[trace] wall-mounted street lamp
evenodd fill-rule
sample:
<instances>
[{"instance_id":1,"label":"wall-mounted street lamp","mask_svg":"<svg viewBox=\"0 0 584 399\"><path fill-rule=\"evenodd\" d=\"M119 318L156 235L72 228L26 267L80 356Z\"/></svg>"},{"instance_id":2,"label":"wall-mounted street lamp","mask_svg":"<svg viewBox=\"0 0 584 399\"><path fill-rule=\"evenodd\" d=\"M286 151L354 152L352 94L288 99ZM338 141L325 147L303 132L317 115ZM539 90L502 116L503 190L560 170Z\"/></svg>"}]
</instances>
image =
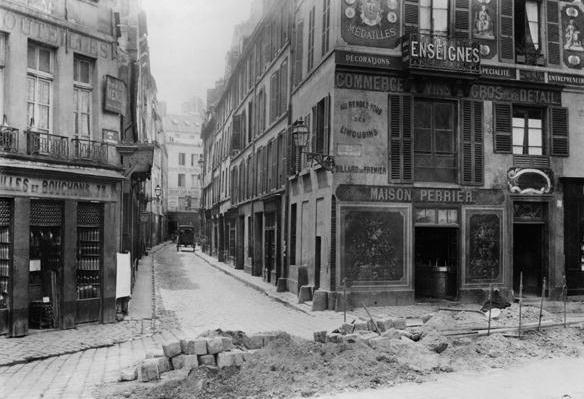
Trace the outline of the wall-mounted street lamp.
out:
<instances>
[{"instance_id":1,"label":"wall-mounted street lamp","mask_svg":"<svg viewBox=\"0 0 584 399\"><path fill-rule=\"evenodd\" d=\"M307 161L315 162L326 170L332 172L334 172L336 168L335 163L334 156L315 152L302 151L308 145L309 135L309 131L307 126L303 120L296 120L291 127L291 132L293 139L294 145L299 148L301 153L305 154Z\"/></svg>"},{"instance_id":2,"label":"wall-mounted street lamp","mask_svg":"<svg viewBox=\"0 0 584 399\"><path fill-rule=\"evenodd\" d=\"M160 185L157 185L155 188L154 192L155 192L157 202L158 201L160 201L161 193L161 189Z\"/></svg>"}]
</instances>

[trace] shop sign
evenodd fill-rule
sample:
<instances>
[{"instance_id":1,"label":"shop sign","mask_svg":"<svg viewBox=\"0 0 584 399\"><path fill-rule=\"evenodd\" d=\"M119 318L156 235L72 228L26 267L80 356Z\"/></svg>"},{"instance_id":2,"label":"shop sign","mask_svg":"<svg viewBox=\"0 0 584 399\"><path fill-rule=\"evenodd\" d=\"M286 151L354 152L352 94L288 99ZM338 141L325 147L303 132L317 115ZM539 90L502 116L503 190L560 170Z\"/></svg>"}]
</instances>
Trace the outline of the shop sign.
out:
<instances>
[{"instance_id":1,"label":"shop sign","mask_svg":"<svg viewBox=\"0 0 584 399\"><path fill-rule=\"evenodd\" d=\"M109 75L106 75L105 87L104 106L104 110L106 111L124 115L126 108L126 100L127 92L125 83L121 80Z\"/></svg>"},{"instance_id":2,"label":"shop sign","mask_svg":"<svg viewBox=\"0 0 584 399\"><path fill-rule=\"evenodd\" d=\"M511 193L526 195L541 195L550 193L552 190L551 170L544 170L528 168L523 169L521 168L511 168L507 174L509 189Z\"/></svg>"},{"instance_id":3,"label":"shop sign","mask_svg":"<svg viewBox=\"0 0 584 399\"><path fill-rule=\"evenodd\" d=\"M342 12L341 20L342 38L349 44L387 48L394 48L398 46L400 27L400 7L401 1L397 0L342 0L341 12Z\"/></svg>"},{"instance_id":4,"label":"shop sign","mask_svg":"<svg viewBox=\"0 0 584 399\"><path fill-rule=\"evenodd\" d=\"M495 101L516 102L532 104L551 105L561 105L561 93L558 91L554 91L538 89L532 89L508 87L493 85L476 84L472 86L470 96L475 99L480 100Z\"/></svg>"},{"instance_id":5,"label":"shop sign","mask_svg":"<svg viewBox=\"0 0 584 399\"><path fill-rule=\"evenodd\" d=\"M392 202L440 203L453 204L475 204L475 194L474 190L460 189L426 188L409 187L387 186L347 185L340 185L337 189L336 194L338 199L342 201Z\"/></svg>"},{"instance_id":6,"label":"shop sign","mask_svg":"<svg viewBox=\"0 0 584 399\"><path fill-rule=\"evenodd\" d=\"M485 65L481 65L481 76L483 77L499 79L510 80L516 80L516 68L505 67L497 66Z\"/></svg>"},{"instance_id":7,"label":"shop sign","mask_svg":"<svg viewBox=\"0 0 584 399\"><path fill-rule=\"evenodd\" d=\"M439 36L427 35L413 33L404 38L402 42L402 49L403 61L408 65L410 69L433 70L448 72L471 74L480 74L480 50L478 41L471 40L447 38Z\"/></svg>"},{"instance_id":8,"label":"shop sign","mask_svg":"<svg viewBox=\"0 0 584 399\"><path fill-rule=\"evenodd\" d=\"M391 76L377 75L351 72L337 71L335 75L335 82L336 88L369 91L392 92L404 92L404 81L402 78Z\"/></svg>"},{"instance_id":9,"label":"shop sign","mask_svg":"<svg viewBox=\"0 0 584 399\"><path fill-rule=\"evenodd\" d=\"M537 71L519 69L519 80L525 81L536 82L544 83L545 81L545 75L543 71Z\"/></svg>"},{"instance_id":10,"label":"shop sign","mask_svg":"<svg viewBox=\"0 0 584 399\"><path fill-rule=\"evenodd\" d=\"M401 70L402 68L402 61L400 57L397 57L380 54L363 53L359 53L340 50L335 50L335 61L337 65L354 66L378 68L383 68Z\"/></svg>"},{"instance_id":11,"label":"shop sign","mask_svg":"<svg viewBox=\"0 0 584 399\"><path fill-rule=\"evenodd\" d=\"M84 181L75 181L67 179L44 178L29 176L20 176L16 175L0 174L0 194L11 195L20 195L53 198L72 198L92 200L102 200L106 201L117 200L117 189L115 183L99 183Z\"/></svg>"},{"instance_id":12,"label":"shop sign","mask_svg":"<svg viewBox=\"0 0 584 399\"><path fill-rule=\"evenodd\" d=\"M548 72L548 83L563 84L567 85L580 86L584 86L584 76L579 75L567 74L552 72Z\"/></svg>"},{"instance_id":13,"label":"shop sign","mask_svg":"<svg viewBox=\"0 0 584 399\"><path fill-rule=\"evenodd\" d=\"M105 41L92 37L80 34L51 23L25 15L18 14L4 9L0 9L0 31L4 31L10 33L19 33L31 39L57 47L65 46L70 50L82 53L89 56L106 59L116 59L116 53L115 46Z\"/></svg>"},{"instance_id":14,"label":"shop sign","mask_svg":"<svg viewBox=\"0 0 584 399\"><path fill-rule=\"evenodd\" d=\"M472 37L480 43L480 54L483 59L491 59L497 54L497 45L495 33L497 30L497 1L485 0L472 0Z\"/></svg>"}]
</instances>

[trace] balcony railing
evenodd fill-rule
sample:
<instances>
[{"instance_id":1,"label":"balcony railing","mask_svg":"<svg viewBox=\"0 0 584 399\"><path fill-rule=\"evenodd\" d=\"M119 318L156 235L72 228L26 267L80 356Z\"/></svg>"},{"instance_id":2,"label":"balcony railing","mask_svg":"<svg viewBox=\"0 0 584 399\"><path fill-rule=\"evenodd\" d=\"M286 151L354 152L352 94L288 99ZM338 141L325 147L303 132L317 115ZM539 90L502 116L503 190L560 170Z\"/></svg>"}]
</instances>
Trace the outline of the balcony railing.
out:
<instances>
[{"instance_id":1,"label":"balcony railing","mask_svg":"<svg viewBox=\"0 0 584 399\"><path fill-rule=\"evenodd\" d=\"M16 153L18 150L18 129L5 126L0 126L0 151L7 152Z\"/></svg>"},{"instance_id":2,"label":"balcony railing","mask_svg":"<svg viewBox=\"0 0 584 399\"><path fill-rule=\"evenodd\" d=\"M60 136L42 132L30 130L26 130L27 142L27 154L32 155L40 155L57 159L68 159L69 155L68 137L64 136Z\"/></svg>"},{"instance_id":3,"label":"balcony railing","mask_svg":"<svg viewBox=\"0 0 584 399\"><path fill-rule=\"evenodd\" d=\"M76 138L71 139L73 154L74 159L104 164L108 162L108 145L103 142L93 141L88 139Z\"/></svg>"}]
</instances>

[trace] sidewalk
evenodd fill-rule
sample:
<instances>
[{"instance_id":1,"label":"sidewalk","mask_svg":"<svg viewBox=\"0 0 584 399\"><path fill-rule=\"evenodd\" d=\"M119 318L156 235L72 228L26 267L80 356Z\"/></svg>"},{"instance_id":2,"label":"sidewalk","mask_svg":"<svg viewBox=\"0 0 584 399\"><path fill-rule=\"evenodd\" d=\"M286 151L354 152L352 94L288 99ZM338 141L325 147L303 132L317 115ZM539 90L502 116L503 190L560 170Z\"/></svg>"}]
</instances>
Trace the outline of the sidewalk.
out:
<instances>
[{"instance_id":1,"label":"sidewalk","mask_svg":"<svg viewBox=\"0 0 584 399\"><path fill-rule=\"evenodd\" d=\"M129 314L123 321L109 324L94 324L78 325L75 329L42 331L34 330L27 336L16 338L0 337L0 366L8 366L86 350L111 346L124 342L151 335L158 331L160 323L154 324L152 320L153 304L153 255L165 245L161 244L152 248L149 254L140 260L134 290L134 295L129 304Z\"/></svg>"}]
</instances>

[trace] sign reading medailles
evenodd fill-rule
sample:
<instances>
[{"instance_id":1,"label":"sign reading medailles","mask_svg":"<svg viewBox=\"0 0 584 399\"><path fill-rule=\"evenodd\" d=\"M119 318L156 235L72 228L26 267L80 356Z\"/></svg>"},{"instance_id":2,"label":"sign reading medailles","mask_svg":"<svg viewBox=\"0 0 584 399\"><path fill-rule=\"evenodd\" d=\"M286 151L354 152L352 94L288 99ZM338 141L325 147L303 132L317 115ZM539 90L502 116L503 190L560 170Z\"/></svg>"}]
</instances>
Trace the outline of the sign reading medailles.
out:
<instances>
[{"instance_id":1,"label":"sign reading medailles","mask_svg":"<svg viewBox=\"0 0 584 399\"><path fill-rule=\"evenodd\" d=\"M480 74L480 51L479 42L472 40L454 39L438 36L418 34L413 33L403 38L402 47L403 61L408 65L410 69L433 70L458 73L471 74Z\"/></svg>"}]
</instances>

